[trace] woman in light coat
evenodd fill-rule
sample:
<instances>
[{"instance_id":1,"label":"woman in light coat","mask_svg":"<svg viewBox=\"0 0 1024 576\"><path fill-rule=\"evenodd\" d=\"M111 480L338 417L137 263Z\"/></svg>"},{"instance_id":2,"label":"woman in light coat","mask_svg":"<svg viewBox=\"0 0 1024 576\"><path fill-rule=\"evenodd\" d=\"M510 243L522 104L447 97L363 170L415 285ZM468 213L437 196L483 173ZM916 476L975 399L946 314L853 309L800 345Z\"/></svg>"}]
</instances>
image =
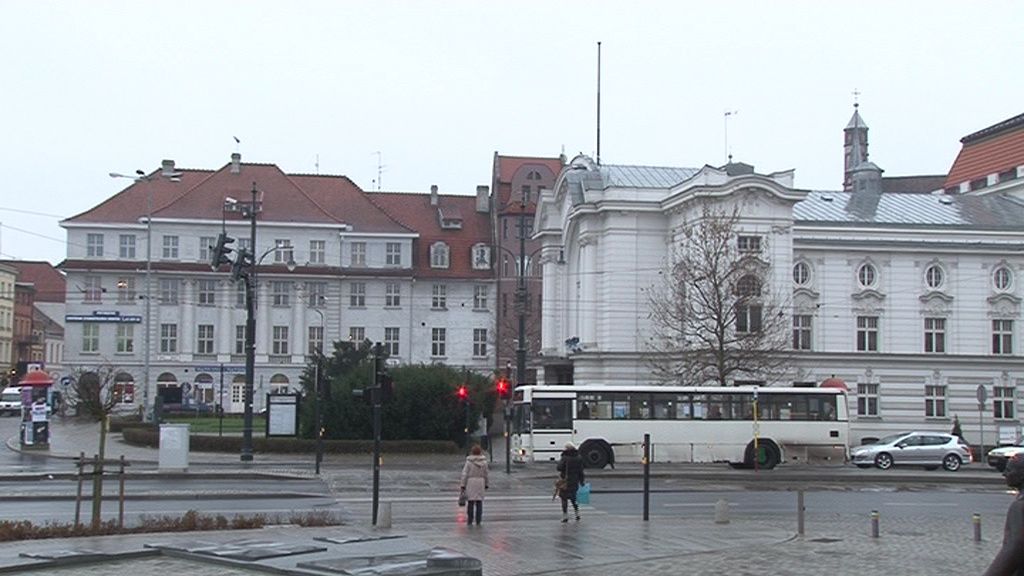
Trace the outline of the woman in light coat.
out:
<instances>
[{"instance_id":1,"label":"woman in light coat","mask_svg":"<svg viewBox=\"0 0 1024 576\"><path fill-rule=\"evenodd\" d=\"M461 490L466 494L467 502L467 524L471 526L475 521L478 526L481 522L482 516L482 506L485 490L489 488L488 475L488 464L479 444L473 444L470 453L467 457L463 469L460 482Z\"/></svg>"}]
</instances>

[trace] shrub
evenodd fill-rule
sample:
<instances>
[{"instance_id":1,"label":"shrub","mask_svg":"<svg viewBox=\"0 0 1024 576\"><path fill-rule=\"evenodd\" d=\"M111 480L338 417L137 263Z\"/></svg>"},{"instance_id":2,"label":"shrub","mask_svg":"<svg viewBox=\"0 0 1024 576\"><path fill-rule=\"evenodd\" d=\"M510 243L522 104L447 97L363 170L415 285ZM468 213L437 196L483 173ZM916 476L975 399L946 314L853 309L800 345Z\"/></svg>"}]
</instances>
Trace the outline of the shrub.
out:
<instances>
[{"instance_id":1,"label":"shrub","mask_svg":"<svg viewBox=\"0 0 1024 576\"><path fill-rule=\"evenodd\" d=\"M382 451L388 453L419 453L450 454L459 453L460 449L454 442L441 440L383 440ZM314 439L283 437L257 437L254 433L253 445L254 451L268 453L313 453L316 449L316 443ZM190 451L201 452L221 452L232 453L241 451L242 437L237 435L223 436L204 434L192 434L190 438ZM331 440L323 440L324 452L330 454L370 454L373 449L373 442L369 440ZM153 428L129 427L122 430L123 440L129 444L154 448L159 447L159 431Z\"/></svg>"}]
</instances>

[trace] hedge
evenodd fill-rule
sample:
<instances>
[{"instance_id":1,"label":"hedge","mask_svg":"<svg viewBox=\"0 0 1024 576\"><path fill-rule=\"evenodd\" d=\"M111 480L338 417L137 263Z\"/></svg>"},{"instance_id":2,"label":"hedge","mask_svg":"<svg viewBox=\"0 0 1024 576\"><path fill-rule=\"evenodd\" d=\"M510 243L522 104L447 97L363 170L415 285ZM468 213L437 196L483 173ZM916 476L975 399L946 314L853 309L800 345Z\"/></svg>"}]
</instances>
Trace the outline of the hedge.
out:
<instances>
[{"instance_id":1,"label":"hedge","mask_svg":"<svg viewBox=\"0 0 1024 576\"><path fill-rule=\"evenodd\" d=\"M463 453L461 449L452 441L421 440L385 440L381 442L382 450L388 453L421 453L450 454ZM316 449L315 439L284 437L274 437L270 438L254 435L252 439L254 451L268 453L314 453ZM237 435L221 436L202 434L192 434L190 438L190 451L235 453L240 452L242 445L242 437ZM159 447L159 431L152 425L122 427L122 435L125 442L134 445L155 448ZM324 453L333 454L371 454L373 449L373 442L369 440L342 440L324 439L323 444Z\"/></svg>"}]
</instances>

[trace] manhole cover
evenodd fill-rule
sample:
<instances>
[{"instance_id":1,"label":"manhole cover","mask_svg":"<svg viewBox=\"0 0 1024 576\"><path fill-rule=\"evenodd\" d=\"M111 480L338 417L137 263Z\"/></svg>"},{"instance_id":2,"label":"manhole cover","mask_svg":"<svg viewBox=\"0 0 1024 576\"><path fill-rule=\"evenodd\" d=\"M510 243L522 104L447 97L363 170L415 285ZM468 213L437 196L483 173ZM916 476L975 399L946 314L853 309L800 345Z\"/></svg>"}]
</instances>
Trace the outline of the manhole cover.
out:
<instances>
[{"instance_id":1,"label":"manhole cover","mask_svg":"<svg viewBox=\"0 0 1024 576\"><path fill-rule=\"evenodd\" d=\"M843 540L836 538L821 537L823 538L817 538L809 540L810 542L819 543L833 543L840 542Z\"/></svg>"}]
</instances>

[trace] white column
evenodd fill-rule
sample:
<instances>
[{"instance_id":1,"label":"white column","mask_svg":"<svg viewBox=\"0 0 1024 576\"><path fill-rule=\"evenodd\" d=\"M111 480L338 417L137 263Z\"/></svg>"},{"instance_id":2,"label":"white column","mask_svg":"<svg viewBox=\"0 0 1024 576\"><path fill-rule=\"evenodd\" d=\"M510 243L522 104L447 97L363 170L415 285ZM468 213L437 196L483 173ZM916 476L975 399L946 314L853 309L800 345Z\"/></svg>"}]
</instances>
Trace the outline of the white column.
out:
<instances>
[{"instance_id":1,"label":"white column","mask_svg":"<svg viewBox=\"0 0 1024 576\"><path fill-rule=\"evenodd\" d=\"M268 291L264 289L263 282L256 285L255 300L257 304L256 317L256 348L255 353L257 357L256 363L264 363L268 361L267 356L271 348L272 328L270 325L270 307L267 297ZM254 382L254 386L258 385Z\"/></svg>"},{"instance_id":2,"label":"white column","mask_svg":"<svg viewBox=\"0 0 1024 576\"><path fill-rule=\"evenodd\" d=\"M581 240L580 246L583 252L582 267L579 274L579 278L581 282L582 300L580 308L581 334L579 334L580 343L589 349L594 349L597 341L596 323L598 306L597 299L597 247L596 238L586 237Z\"/></svg>"},{"instance_id":3,"label":"white column","mask_svg":"<svg viewBox=\"0 0 1024 576\"><path fill-rule=\"evenodd\" d=\"M216 329L216 350L219 362L229 362L233 349L234 327L231 317L234 304L235 293L233 289L234 284L226 281L218 281L217 294L221 297L217 301L218 307L218 325Z\"/></svg>"},{"instance_id":4,"label":"white column","mask_svg":"<svg viewBox=\"0 0 1024 576\"><path fill-rule=\"evenodd\" d=\"M292 299L292 319L290 333L290 341L289 346L293 363L303 363L305 360L306 348L306 340L307 333L305 308L307 303L296 297Z\"/></svg>"},{"instance_id":5,"label":"white column","mask_svg":"<svg viewBox=\"0 0 1024 576\"><path fill-rule=\"evenodd\" d=\"M180 341L182 354L186 355L190 355L194 353L197 334L196 335L195 314L195 281L191 279L186 279L182 281L181 299L179 302L181 312L182 324L181 328L182 332Z\"/></svg>"}]
</instances>

